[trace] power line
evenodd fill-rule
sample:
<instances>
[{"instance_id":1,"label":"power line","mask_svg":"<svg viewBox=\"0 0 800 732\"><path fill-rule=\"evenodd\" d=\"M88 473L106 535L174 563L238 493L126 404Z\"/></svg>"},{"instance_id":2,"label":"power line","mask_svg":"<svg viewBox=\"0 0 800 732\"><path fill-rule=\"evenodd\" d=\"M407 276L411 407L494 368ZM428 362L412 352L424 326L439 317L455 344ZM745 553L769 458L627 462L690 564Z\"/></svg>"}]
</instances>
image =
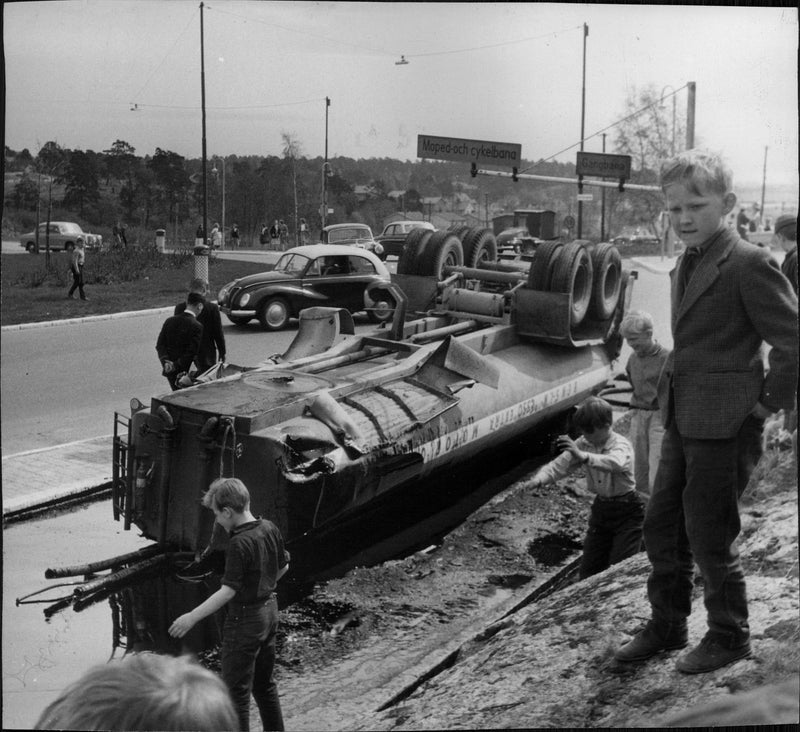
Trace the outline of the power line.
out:
<instances>
[{"instance_id":1,"label":"power line","mask_svg":"<svg viewBox=\"0 0 800 732\"><path fill-rule=\"evenodd\" d=\"M608 130L636 117L643 112L663 102L664 100L676 95L679 92L688 87L688 83L668 94L664 95L658 99L621 119L599 130L584 138L584 142L600 135ZM563 149L558 152L540 160L540 162L552 160L558 156L580 145L582 141L578 141ZM536 163L534 164L518 172L525 172L531 169Z\"/></svg>"}]
</instances>

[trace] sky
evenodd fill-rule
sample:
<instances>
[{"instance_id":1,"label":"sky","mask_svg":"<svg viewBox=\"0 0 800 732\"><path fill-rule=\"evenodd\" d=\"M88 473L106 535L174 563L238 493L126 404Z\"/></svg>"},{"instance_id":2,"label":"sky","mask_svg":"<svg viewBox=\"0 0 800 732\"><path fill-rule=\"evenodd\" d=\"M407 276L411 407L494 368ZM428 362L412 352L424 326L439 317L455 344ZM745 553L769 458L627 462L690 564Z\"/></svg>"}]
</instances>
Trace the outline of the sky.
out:
<instances>
[{"instance_id":1,"label":"sky","mask_svg":"<svg viewBox=\"0 0 800 732\"><path fill-rule=\"evenodd\" d=\"M574 162L580 139L583 68L583 23L587 24L585 91L585 151L601 151L600 131L624 117L626 99L634 90L651 85L663 95L670 118L674 92L678 118L686 117L687 82L696 82L696 145L724 153L739 184L762 183L765 156L767 185L798 185L798 12L796 8L535 3L421 3L267 2L259 0L207 0L202 11L205 70L201 76L201 2L181 0L65 0L4 3L3 31L6 69L5 144L16 151L27 147L33 154L50 139L67 148L102 151L119 139L134 145L137 155L153 154L157 147L188 157L201 157L201 77L205 76L207 155L281 155L284 133L293 136L305 157L323 156L326 142L326 97L330 98L327 137L329 157L416 159L418 134L520 144L524 159ZM613 127L606 148L612 152Z\"/></svg>"}]
</instances>

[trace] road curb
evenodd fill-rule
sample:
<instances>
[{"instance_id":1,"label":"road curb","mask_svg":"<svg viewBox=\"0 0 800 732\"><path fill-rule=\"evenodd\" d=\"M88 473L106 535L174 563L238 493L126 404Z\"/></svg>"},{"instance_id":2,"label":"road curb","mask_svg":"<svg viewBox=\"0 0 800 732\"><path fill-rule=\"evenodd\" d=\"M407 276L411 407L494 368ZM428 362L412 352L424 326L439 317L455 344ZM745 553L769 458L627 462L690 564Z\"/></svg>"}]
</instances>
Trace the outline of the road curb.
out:
<instances>
[{"instance_id":1,"label":"road curb","mask_svg":"<svg viewBox=\"0 0 800 732\"><path fill-rule=\"evenodd\" d=\"M165 314L174 312L174 306L143 310L85 316L81 317L39 322L18 324L2 326L0 332L4 332L57 326L125 318L138 317L157 314Z\"/></svg>"}]
</instances>

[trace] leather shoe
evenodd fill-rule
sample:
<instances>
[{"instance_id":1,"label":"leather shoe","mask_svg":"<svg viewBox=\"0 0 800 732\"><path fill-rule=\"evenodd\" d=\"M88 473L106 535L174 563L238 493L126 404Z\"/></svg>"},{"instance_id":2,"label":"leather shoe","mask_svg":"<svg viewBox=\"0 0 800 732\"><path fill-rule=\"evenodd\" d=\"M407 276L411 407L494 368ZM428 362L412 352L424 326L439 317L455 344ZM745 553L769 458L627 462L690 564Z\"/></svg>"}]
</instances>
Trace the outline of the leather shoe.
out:
<instances>
[{"instance_id":1,"label":"leather shoe","mask_svg":"<svg viewBox=\"0 0 800 732\"><path fill-rule=\"evenodd\" d=\"M685 647L688 643L688 633L686 625L667 627L658 624L651 620L647 625L634 636L632 640L622 646L615 652L614 656L617 661L628 662L643 661L663 651L676 650Z\"/></svg>"},{"instance_id":2,"label":"leather shoe","mask_svg":"<svg viewBox=\"0 0 800 732\"><path fill-rule=\"evenodd\" d=\"M718 634L708 633L696 647L677 660L676 667L678 671L688 674L696 674L712 671L749 656L751 652L750 642L746 640L742 643L734 644L728 639Z\"/></svg>"}]
</instances>

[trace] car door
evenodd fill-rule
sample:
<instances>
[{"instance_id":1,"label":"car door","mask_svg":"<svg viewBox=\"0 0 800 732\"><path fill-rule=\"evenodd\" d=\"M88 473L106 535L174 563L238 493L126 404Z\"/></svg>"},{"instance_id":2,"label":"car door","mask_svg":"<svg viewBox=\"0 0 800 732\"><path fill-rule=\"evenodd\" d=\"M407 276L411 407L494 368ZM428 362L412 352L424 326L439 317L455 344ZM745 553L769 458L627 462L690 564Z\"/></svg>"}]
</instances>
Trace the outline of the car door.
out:
<instances>
[{"instance_id":1,"label":"car door","mask_svg":"<svg viewBox=\"0 0 800 732\"><path fill-rule=\"evenodd\" d=\"M353 257L345 255L328 255L323 257L320 266L321 272L316 289L327 298L327 305L346 308L354 312L363 309L363 285L357 271L353 272L352 263Z\"/></svg>"}]
</instances>

